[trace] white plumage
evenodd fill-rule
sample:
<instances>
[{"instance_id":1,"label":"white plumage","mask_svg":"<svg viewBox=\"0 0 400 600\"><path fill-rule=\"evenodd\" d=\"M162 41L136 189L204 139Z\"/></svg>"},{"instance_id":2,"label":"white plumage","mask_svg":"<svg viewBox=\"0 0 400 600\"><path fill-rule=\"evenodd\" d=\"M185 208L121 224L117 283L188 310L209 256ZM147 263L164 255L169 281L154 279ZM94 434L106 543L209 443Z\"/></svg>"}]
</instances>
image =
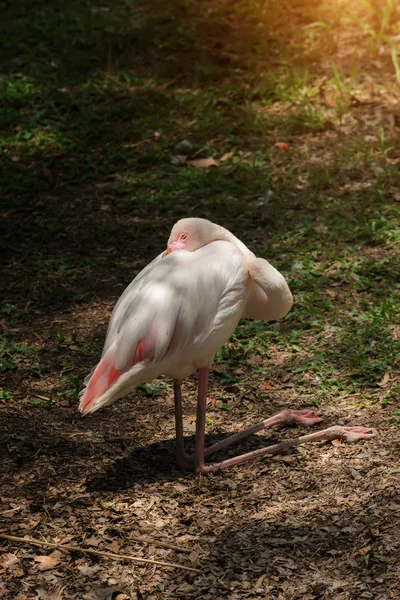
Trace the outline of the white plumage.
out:
<instances>
[{"instance_id":1,"label":"white plumage","mask_svg":"<svg viewBox=\"0 0 400 600\"><path fill-rule=\"evenodd\" d=\"M139 383L148 382L163 373L177 380L186 377L199 368L211 366L215 353L230 337L241 317L277 318L286 314L293 300L283 276L265 260L259 259L228 231L205 220L218 237L193 251L181 249L157 257L139 274L123 293L116 305L111 316L101 361L86 388L80 406L81 411L87 414L125 395ZM175 226L187 230L205 222L201 219L185 219ZM269 298L252 277L253 270L257 279L269 293ZM113 381L114 369L121 374ZM140 357L136 352L140 343Z\"/></svg>"},{"instance_id":2,"label":"white plumage","mask_svg":"<svg viewBox=\"0 0 400 600\"><path fill-rule=\"evenodd\" d=\"M175 416L178 464L184 468L189 467L201 472L213 471L309 441L339 438L352 442L377 435L374 430L366 428L332 428L258 450L211 465L204 465L204 458L264 428L281 423L297 423L309 426L322 420L308 410L284 411L205 449L204 442L208 372L216 352L229 338L242 317L267 320L274 320L285 316L292 306L292 296L284 277L264 259L258 258L239 240L227 230L204 219L183 219L173 226L166 251L151 262L130 284L117 303L112 314L101 359L91 375L86 380L79 408L83 414L89 414L131 392L138 383L147 382L162 374L168 375L174 379ZM198 369L198 398L194 455L189 457L185 452L184 445L180 381Z\"/></svg>"}]
</instances>

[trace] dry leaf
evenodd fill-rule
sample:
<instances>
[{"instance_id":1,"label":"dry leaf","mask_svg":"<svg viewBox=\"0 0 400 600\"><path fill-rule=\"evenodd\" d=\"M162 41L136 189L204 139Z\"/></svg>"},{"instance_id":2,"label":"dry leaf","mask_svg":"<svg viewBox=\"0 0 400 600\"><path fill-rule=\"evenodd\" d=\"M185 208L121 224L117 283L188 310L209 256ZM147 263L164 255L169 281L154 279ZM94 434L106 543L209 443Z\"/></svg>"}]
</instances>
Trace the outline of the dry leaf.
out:
<instances>
[{"instance_id":1,"label":"dry leaf","mask_svg":"<svg viewBox=\"0 0 400 600\"><path fill-rule=\"evenodd\" d=\"M78 566L78 569L83 575L91 578L96 572L100 570L101 567L97 565L92 566L84 565L80 565L82 566Z\"/></svg>"},{"instance_id":2,"label":"dry leaf","mask_svg":"<svg viewBox=\"0 0 400 600\"><path fill-rule=\"evenodd\" d=\"M60 561L61 556L61 552L56 550L49 555L37 556L36 555L34 559L37 564L38 562L38 569L43 571L54 568Z\"/></svg>"},{"instance_id":3,"label":"dry leaf","mask_svg":"<svg viewBox=\"0 0 400 600\"><path fill-rule=\"evenodd\" d=\"M91 537L85 540L87 545L97 547L101 541L98 537L94 536L91 536Z\"/></svg>"},{"instance_id":4,"label":"dry leaf","mask_svg":"<svg viewBox=\"0 0 400 600\"><path fill-rule=\"evenodd\" d=\"M280 150L289 151L289 147L287 143L283 142L277 142L276 144L275 142L275 147L279 148Z\"/></svg>"},{"instance_id":5,"label":"dry leaf","mask_svg":"<svg viewBox=\"0 0 400 600\"><path fill-rule=\"evenodd\" d=\"M359 550L359 553L364 556L368 553L369 553L372 548L372 546L365 546Z\"/></svg>"},{"instance_id":6,"label":"dry leaf","mask_svg":"<svg viewBox=\"0 0 400 600\"><path fill-rule=\"evenodd\" d=\"M117 541L113 541L112 543L108 545L108 550L114 552L114 553L118 553L120 550L120 545Z\"/></svg>"},{"instance_id":7,"label":"dry leaf","mask_svg":"<svg viewBox=\"0 0 400 600\"><path fill-rule=\"evenodd\" d=\"M218 166L218 163L212 158L200 158L198 159L188 160L187 159L186 164L192 166L196 168L208 168L212 166Z\"/></svg>"},{"instance_id":8,"label":"dry leaf","mask_svg":"<svg viewBox=\"0 0 400 600\"><path fill-rule=\"evenodd\" d=\"M230 159L234 154L233 150L232 152L225 153L219 160L218 162L221 163L226 161Z\"/></svg>"},{"instance_id":9,"label":"dry leaf","mask_svg":"<svg viewBox=\"0 0 400 600\"><path fill-rule=\"evenodd\" d=\"M255 590L263 588L262 587L262 585L264 580L267 576L268 575L264 574L260 576L255 585Z\"/></svg>"},{"instance_id":10,"label":"dry leaf","mask_svg":"<svg viewBox=\"0 0 400 600\"><path fill-rule=\"evenodd\" d=\"M390 379L390 375L389 371L386 371L383 377L380 382L377 382L377 385L381 387L386 387L388 384Z\"/></svg>"},{"instance_id":11,"label":"dry leaf","mask_svg":"<svg viewBox=\"0 0 400 600\"><path fill-rule=\"evenodd\" d=\"M5 568L11 568L15 566L19 561L19 559L15 554L9 553L7 553L2 556L2 560L0 563L1 566Z\"/></svg>"},{"instance_id":12,"label":"dry leaf","mask_svg":"<svg viewBox=\"0 0 400 600\"><path fill-rule=\"evenodd\" d=\"M39 600L62 600L62 596L63 588L61 587L51 592L46 591L45 589L41 588L36 589L36 592Z\"/></svg>"},{"instance_id":13,"label":"dry leaf","mask_svg":"<svg viewBox=\"0 0 400 600\"><path fill-rule=\"evenodd\" d=\"M339 439L335 439L330 441L331 445L336 446L340 446L342 445L342 441Z\"/></svg>"},{"instance_id":14,"label":"dry leaf","mask_svg":"<svg viewBox=\"0 0 400 600\"><path fill-rule=\"evenodd\" d=\"M264 510L257 512L250 516L251 519L260 520L262 519L263 521L269 515L268 511Z\"/></svg>"},{"instance_id":15,"label":"dry leaf","mask_svg":"<svg viewBox=\"0 0 400 600\"><path fill-rule=\"evenodd\" d=\"M170 163L176 166L181 166L185 164L186 164L187 158L187 156L185 155L178 155L171 157L171 158Z\"/></svg>"},{"instance_id":16,"label":"dry leaf","mask_svg":"<svg viewBox=\"0 0 400 600\"><path fill-rule=\"evenodd\" d=\"M296 460L297 459L293 456L289 455L284 455L286 456L281 456L277 457L281 463L282 462L283 462L287 464L291 464L295 462Z\"/></svg>"},{"instance_id":17,"label":"dry leaf","mask_svg":"<svg viewBox=\"0 0 400 600\"><path fill-rule=\"evenodd\" d=\"M84 600L129 600L130 597L115 587L103 587L95 586L86 594L81 598Z\"/></svg>"},{"instance_id":18,"label":"dry leaf","mask_svg":"<svg viewBox=\"0 0 400 600\"><path fill-rule=\"evenodd\" d=\"M259 389L263 391L266 390L270 390L275 389L275 386L272 384L268 382L264 382L260 384Z\"/></svg>"},{"instance_id":19,"label":"dry leaf","mask_svg":"<svg viewBox=\"0 0 400 600\"><path fill-rule=\"evenodd\" d=\"M337 292L334 291L329 289L325 289L326 295L327 293L330 297L334 298L338 296Z\"/></svg>"}]
</instances>

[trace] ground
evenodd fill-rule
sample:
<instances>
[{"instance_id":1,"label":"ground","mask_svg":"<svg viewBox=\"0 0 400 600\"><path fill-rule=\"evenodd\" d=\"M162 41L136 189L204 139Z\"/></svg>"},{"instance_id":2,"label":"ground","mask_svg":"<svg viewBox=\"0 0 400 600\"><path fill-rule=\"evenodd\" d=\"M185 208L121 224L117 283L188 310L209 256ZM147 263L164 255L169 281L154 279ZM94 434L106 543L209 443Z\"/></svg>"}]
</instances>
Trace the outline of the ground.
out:
<instances>
[{"instance_id":1,"label":"ground","mask_svg":"<svg viewBox=\"0 0 400 600\"><path fill-rule=\"evenodd\" d=\"M394 599L399 597L400 447L399 203L399 10L395 2L261 2L217 0L72 2L53 0L2 2L0 100L1 248L2 264L0 366L1 534L117 554L110 557L38 546L0 538L0 598L17 600L201 598L205 600L257 598L288 600ZM301 446L291 452L204 477L180 472L174 464L174 425L171 381L163 378L84 420L76 409L83 378L98 360L112 306L131 278L165 247L171 225L182 216L203 216L225 226L284 273L294 294L294 307L286 318L276 323L243 321L217 356L210 383L207 437L212 441L288 407L320 410L325 423L376 427L379 437L353 445L335 443ZM184 383L186 442L193 444L196 398L196 374ZM254 436L240 447L242 451L310 431L301 427L279 429ZM181 564L200 572L130 561L120 555Z\"/></svg>"}]
</instances>

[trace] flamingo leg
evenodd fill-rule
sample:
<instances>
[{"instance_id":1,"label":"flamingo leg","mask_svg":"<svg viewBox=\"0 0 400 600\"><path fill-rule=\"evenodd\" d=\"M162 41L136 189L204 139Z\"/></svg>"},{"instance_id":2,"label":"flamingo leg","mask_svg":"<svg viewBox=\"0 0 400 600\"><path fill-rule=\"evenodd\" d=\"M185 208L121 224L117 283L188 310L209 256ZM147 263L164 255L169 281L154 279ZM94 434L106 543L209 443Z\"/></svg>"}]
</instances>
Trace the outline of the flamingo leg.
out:
<instances>
[{"instance_id":1,"label":"flamingo leg","mask_svg":"<svg viewBox=\"0 0 400 600\"><path fill-rule=\"evenodd\" d=\"M183 469L188 468L192 465L192 460L185 452L183 430L182 400L181 391L181 380L175 378L173 382L174 392L175 425L176 431L176 454L178 467Z\"/></svg>"},{"instance_id":2,"label":"flamingo leg","mask_svg":"<svg viewBox=\"0 0 400 600\"><path fill-rule=\"evenodd\" d=\"M305 435L263 448L217 463L206 465L201 465L197 470L203 473L208 473L218 471L222 469L244 463L266 455L273 455L308 442L316 442L340 439L349 443L354 443L361 439L369 439L377 435L377 431L374 428L333 426L327 429L310 434Z\"/></svg>"},{"instance_id":3,"label":"flamingo leg","mask_svg":"<svg viewBox=\"0 0 400 600\"><path fill-rule=\"evenodd\" d=\"M198 399L196 419L195 450L193 456L188 456L184 449L181 392L180 380L174 380L175 415L178 465L182 468L191 468L200 473L208 473L234 466L268 455L278 454L300 444L340 439L349 443L354 443L361 439L369 439L378 435L374 428L334 426L311 434L305 435L250 452L219 462L205 465L205 457L226 448L255 433L270 426L281 424L293 424L312 425L323 420L309 410L285 410L248 428L214 444L204 449L207 394L209 368L200 368L198 372Z\"/></svg>"},{"instance_id":4,"label":"flamingo leg","mask_svg":"<svg viewBox=\"0 0 400 600\"><path fill-rule=\"evenodd\" d=\"M202 471L204 467L204 461L205 451L204 447L205 431L206 408L209 368L200 368L198 371L198 398L196 419L195 448L193 458L193 466L196 471Z\"/></svg>"},{"instance_id":5,"label":"flamingo leg","mask_svg":"<svg viewBox=\"0 0 400 600\"><path fill-rule=\"evenodd\" d=\"M245 429L231 436L212 445L205 449L205 456L208 456L212 454L228 447L251 435L252 435L268 427L281 424L291 425L293 424L312 425L323 420L319 416L315 415L311 410L306 409L304 410L285 410L275 415Z\"/></svg>"}]
</instances>

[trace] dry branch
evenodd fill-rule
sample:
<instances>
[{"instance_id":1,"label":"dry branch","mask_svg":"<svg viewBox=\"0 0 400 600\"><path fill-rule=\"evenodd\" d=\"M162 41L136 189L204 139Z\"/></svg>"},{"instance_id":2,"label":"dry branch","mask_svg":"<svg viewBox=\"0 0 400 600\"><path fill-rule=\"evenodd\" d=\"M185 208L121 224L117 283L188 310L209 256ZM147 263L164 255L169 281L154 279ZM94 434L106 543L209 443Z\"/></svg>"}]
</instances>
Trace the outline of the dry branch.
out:
<instances>
[{"instance_id":1,"label":"dry branch","mask_svg":"<svg viewBox=\"0 0 400 600\"><path fill-rule=\"evenodd\" d=\"M48 546L46 547L62 550L72 551L117 559L129 560L134 562L150 564L171 568L175 568L189 571L197 573L201 573L201 570L174 563L172 563L142 558L130 555L118 554L110 552L93 550L67 544L60 544L29 538L21 537L0 533L0 539L3 539L20 543L35 545L41 547Z\"/></svg>"}]
</instances>

